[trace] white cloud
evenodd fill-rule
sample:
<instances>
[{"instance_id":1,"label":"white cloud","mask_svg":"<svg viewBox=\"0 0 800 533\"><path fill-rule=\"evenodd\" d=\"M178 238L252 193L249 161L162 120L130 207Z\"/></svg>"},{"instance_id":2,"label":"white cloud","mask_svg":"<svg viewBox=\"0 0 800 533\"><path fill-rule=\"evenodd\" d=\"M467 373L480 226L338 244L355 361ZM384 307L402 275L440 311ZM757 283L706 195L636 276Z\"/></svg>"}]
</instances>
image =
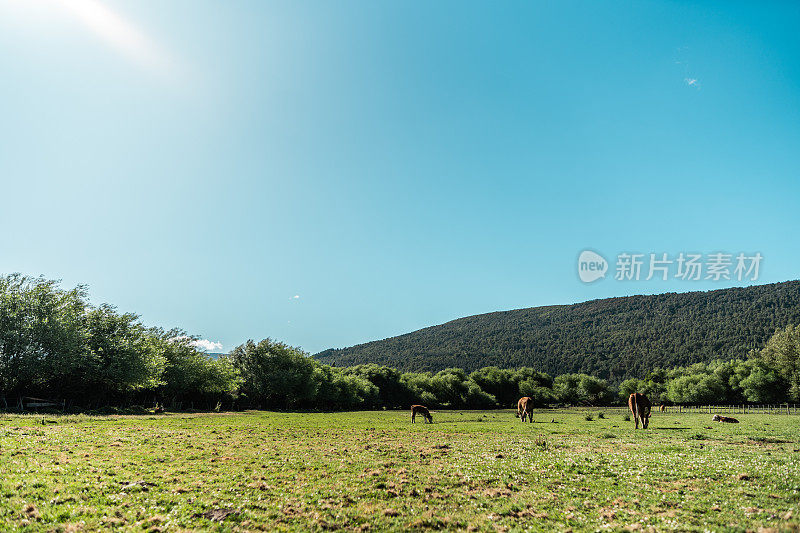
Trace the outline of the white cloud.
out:
<instances>
[{"instance_id":1,"label":"white cloud","mask_svg":"<svg viewBox=\"0 0 800 533\"><path fill-rule=\"evenodd\" d=\"M204 351L211 352L217 352L221 351L223 347L222 343L213 341L206 339L199 339L192 342L191 344L197 348Z\"/></svg>"},{"instance_id":2,"label":"white cloud","mask_svg":"<svg viewBox=\"0 0 800 533\"><path fill-rule=\"evenodd\" d=\"M223 347L222 343L213 341L206 339L198 339L192 340L188 343L198 349L209 352L218 352L222 351ZM186 340L190 338L187 336L178 336L171 339L171 340L176 341Z\"/></svg>"},{"instance_id":3,"label":"white cloud","mask_svg":"<svg viewBox=\"0 0 800 533\"><path fill-rule=\"evenodd\" d=\"M684 83L689 87L700 90L701 86L699 79L696 77L695 72L690 65L690 61L691 51L689 47L684 46L676 48L675 53L675 58L674 63L679 66L684 77Z\"/></svg>"}]
</instances>

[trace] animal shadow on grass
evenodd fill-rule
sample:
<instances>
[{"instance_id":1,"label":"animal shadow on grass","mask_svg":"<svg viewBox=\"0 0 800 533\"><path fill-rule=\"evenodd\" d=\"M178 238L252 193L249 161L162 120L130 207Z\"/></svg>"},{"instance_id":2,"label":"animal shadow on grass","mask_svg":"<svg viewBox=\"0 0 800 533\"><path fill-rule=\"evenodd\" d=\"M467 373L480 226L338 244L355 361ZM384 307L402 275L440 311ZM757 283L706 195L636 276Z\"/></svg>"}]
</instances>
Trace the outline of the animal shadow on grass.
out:
<instances>
[{"instance_id":1,"label":"animal shadow on grass","mask_svg":"<svg viewBox=\"0 0 800 533\"><path fill-rule=\"evenodd\" d=\"M474 422L491 422L495 417L490 418L486 416L478 417L473 419L469 418L456 420L442 420L440 419L435 422L436 425L455 424L460 424ZM535 420L532 422L526 422L526 424L540 424L551 423L544 420Z\"/></svg>"},{"instance_id":2,"label":"animal shadow on grass","mask_svg":"<svg viewBox=\"0 0 800 533\"><path fill-rule=\"evenodd\" d=\"M749 437L749 439L755 442L766 443L773 443L777 444L784 443L792 443L795 441L781 439L777 438L767 437L761 437L755 436L757 437Z\"/></svg>"}]
</instances>

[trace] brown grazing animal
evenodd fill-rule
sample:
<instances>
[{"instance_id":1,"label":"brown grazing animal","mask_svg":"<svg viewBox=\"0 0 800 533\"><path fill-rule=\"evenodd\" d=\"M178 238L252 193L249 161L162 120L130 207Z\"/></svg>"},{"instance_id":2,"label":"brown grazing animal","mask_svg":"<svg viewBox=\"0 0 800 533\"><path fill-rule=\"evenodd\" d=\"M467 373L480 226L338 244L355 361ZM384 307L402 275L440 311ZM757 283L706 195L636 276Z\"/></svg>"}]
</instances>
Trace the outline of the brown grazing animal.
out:
<instances>
[{"instance_id":1,"label":"brown grazing animal","mask_svg":"<svg viewBox=\"0 0 800 533\"><path fill-rule=\"evenodd\" d=\"M528 418L530 423L532 423L532 419L533 401L530 397L523 397L518 400L518 404L517 408L518 410L517 414L520 418L522 422L525 422L526 415Z\"/></svg>"},{"instance_id":2,"label":"brown grazing animal","mask_svg":"<svg viewBox=\"0 0 800 533\"><path fill-rule=\"evenodd\" d=\"M644 430L647 429L651 410L651 404L647 397L640 393L634 393L630 395L628 402L630 410L634 417L635 425L635 429L638 429L640 419Z\"/></svg>"},{"instance_id":3,"label":"brown grazing animal","mask_svg":"<svg viewBox=\"0 0 800 533\"><path fill-rule=\"evenodd\" d=\"M414 423L417 414L422 415L427 423L433 423L432 415L430 413L427 407L420 405L411 405L412 419L412 423Z\"/></svg>"},{"instance_id":4,"label":"brown grazing animal","mask_svg":"<svg viewBox=\"0 0 800 533\"><path fill-rule=\"evenodd\" d=\"M715 421L729 423L738 423L740 422L736 419L731 417L722 416L717 414L715 414L712 420Z\"/></svg>"},{"instance_id":5,"label":"brown grazing animal","mask_svg":"<svg viewBox=\"0 0 800 533\"><path fill-rule=\"evenodd\" d=\"M666 406L663 404L661 404L659 410L660 408L660 412L665 412L666 410Z\"/></svg>"}]
</instances>

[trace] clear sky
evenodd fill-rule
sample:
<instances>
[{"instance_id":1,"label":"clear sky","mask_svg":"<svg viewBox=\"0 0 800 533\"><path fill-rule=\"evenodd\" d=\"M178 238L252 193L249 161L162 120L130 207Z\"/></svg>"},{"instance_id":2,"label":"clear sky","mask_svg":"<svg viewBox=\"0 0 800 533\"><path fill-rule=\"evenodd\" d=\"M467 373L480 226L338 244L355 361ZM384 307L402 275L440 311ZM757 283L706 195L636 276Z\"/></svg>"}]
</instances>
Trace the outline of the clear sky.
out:
<instances>
[{"instance_id":1,"label":"clear sky","mask_svg":"<svg viewBox=\"0 0 800 533\"><path fill-rule=\"evenodd\" d=\"M94 303L109 302L141 314L145 324L180 327L229 349L250 338L274 337L312 352L391 336L470 314L631 294L723 288L752 281L614 280L618 253L762 253L758 284L800 278L800 5L796 2L464 2L113 0L0 0L0 270L62 279L65 286L88 283ZM611 263L606 278L587 285L577 277L577 257L584 248L599 252Z\"/></svg>"}]
</instances>

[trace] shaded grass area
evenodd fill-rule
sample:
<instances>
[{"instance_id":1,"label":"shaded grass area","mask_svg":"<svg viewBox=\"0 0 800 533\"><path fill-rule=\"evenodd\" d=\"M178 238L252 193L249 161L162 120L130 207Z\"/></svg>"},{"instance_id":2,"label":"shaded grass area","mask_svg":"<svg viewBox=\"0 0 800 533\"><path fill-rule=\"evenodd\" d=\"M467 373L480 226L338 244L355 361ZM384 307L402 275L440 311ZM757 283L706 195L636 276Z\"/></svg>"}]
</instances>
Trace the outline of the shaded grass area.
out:
<instances>
[{"instance_id":1,"label":"shaded grass area","mask_svg":"<svg viewBox=\"0 0 800 533\"><path fill-rule=\"evenodd\" d=\"M144 416L3 416L0 420L0 531L184 530L245 531L268 530L411 530L415 529L516 530L756 530L761 526L787 530L797 528L800 496L800 418L741 414L737 425L712 423L710 415L653 414L650 429L637 431L616 412L589 421L584 413L538 412L533 423L521 424L510 411L434 413L435 424L410 424L410 413L389 411L324 414L251 413Z\"/></svg>"}]
</instances>

